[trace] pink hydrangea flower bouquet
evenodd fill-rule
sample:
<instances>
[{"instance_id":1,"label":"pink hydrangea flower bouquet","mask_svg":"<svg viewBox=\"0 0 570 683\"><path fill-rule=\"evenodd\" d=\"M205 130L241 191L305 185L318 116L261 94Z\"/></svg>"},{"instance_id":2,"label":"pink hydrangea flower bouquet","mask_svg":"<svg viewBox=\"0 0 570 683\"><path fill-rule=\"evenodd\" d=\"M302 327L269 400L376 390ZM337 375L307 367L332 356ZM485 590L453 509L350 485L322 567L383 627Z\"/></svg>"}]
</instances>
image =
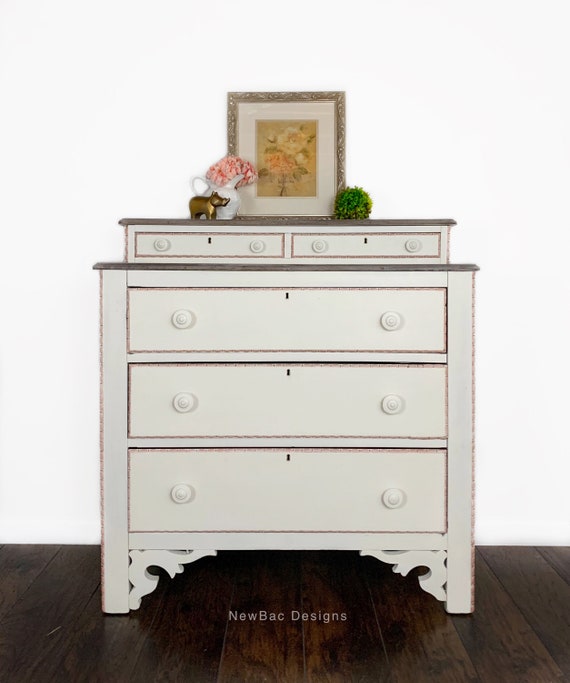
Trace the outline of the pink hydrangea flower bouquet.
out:
<instances>
[{"instance_id":1,"label":"pink hydrangea flower bouquet","mask_svg":"<svg viewBox=\"0 0 570 683\"><path fill-rule=\"evenodd\" d=\"M239 188L257 181L258 175L253 165L248 161L233 155L228 155L209 167L205 177L222 188L238 175L243 175L243 178L236 183L235 187Z\"/></svg>"},{"instance_id":2,"label":"pink hydrangea flower bouquet","mask_svg":"<svg viewBox=\"0 0 570 683\"><path fill-rule=\"evenodd\" d=\"M252 163L234 155L227 155L209 168L204 177L198 176L192 179L191 185L196 195L201 196L201 189L196 187L196 181L200 181L206 185L208 193L217 192L221 197L229 199L229 203L217 207L216 218L225 220L232 219L237 215L241 202L240 196L237 189L257 181L258 175Z\"/></svg>"}]
</instances>

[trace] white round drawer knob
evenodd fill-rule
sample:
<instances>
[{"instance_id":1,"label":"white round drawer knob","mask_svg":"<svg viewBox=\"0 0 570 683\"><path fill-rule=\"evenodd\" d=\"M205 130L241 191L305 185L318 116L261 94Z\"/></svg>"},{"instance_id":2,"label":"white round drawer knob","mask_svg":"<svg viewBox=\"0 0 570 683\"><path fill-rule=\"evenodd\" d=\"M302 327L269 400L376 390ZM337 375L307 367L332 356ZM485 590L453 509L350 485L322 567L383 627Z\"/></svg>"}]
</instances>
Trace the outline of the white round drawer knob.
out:
<instances>
[{"instance_id":1,"label":"white round drawer knob","mask_svg":"<svg viewBox=\"0 0 570 683\"><path fill-rule=\"evenodd\" d=\"M388 395L383 398L381 404L382 410L386 413L390 415L398 414L403 411L404 407L404 403L403 399L399 396L395 395Z\"/></svg>"},{"instance_id":2,"label":"white round drawer knob","mask_svg":"<svg viewBox=\"0 0 570 683\"><path fill-rule=\"evenodd\" d=\"M154 241L154 249L159 252L164 252L169 250L171 246L171 244L169 240L165 238L159 238Z\"/></svg>"},{"instance_id":3,"label":"white round drawer knob","mask_svg":"<svg viewBox=\"0 0 570 683\"><path fill-rule=\"evenodd\" d=\"M264 241L259 239L255 239L257 240L253 240L250 244L250 251L256 254L261 253L265 250L266 246Z\"/></svg>"},{"instance_id":4,"label":"white round drawer knob","mask_svg":"<svg viewBox=\"0 0 570 683\"><path fill-rule=\"evenodd\" d=\"M408 252L413 253L419 252L422 248L422 244L420 240L416 238L411 238L413 239L408 239L405 243L405 248Z\"/></svg>"},{"instance_id":5,"label":"white round drawer knob","mask_svg":"<svg viewBox=\"0 0 570 683\"><path fill-rule=\"evenodd\" d=\"M388 311L383 314L380 319L381 326L388 331L393 331L399 329L402 325L402 318L400 314L396 312Z\"/></svg>"},{"instance_id":6,"label":"white round drawer knob","mask_svg":"<svg viewBox=\"0 0 570 683\"><path fill-rule=\"evenodd\" d=\"M190 486L186 484L176 484L171 490L170 494L173 501L178 504L182 504L190 502L194 497L195 493L194 489Z\"/></svg>"},{"instance_id":7,"label":"white round drawer knob","mask_svg":"<svg viewBox=\"0 0 570 683\"><path fill-rule=\"evenodd\" d=\"M312 242L312 249L315 253L319 254L323 253L328 249L328 245L326 241L322 239L317 239Z\"/></svg>"},{"instance_id":8,"label":"white round drawer knob","mask_svg":"<svg viewBox=\"0 0 570 683\"><path fill-rule=\"evenodd\" d=\"M190 412L196 408L198 403L197 397L190 393L182 392L176 395L173 399L172 403L175 410L180 413L185 413Z\"/></svg>"},{"instance_id":9,"label":"white round drawer knob","mask_svg":"<svg viewBox=\"0 0 570 683\"><path fill-rule=\"evenodd\" d=\"M195 322L195 317L193 313L188 310L181 309L174 312L171 317L171 321L174 327L179 329L183 329L190 328Z\"/></svg>"},{"instance_id":10,"label":"white round drawer knob","mask_svg":"<svg viewBox=\"0 0 570 683\"><path fill-rule=\"evenodd\" d=\"M382 495L382 502L387 508L394 509L401 507L406 503L406 497L404 491L396 488L391 488L384 491Z\"/></svg>"}]
</instances>

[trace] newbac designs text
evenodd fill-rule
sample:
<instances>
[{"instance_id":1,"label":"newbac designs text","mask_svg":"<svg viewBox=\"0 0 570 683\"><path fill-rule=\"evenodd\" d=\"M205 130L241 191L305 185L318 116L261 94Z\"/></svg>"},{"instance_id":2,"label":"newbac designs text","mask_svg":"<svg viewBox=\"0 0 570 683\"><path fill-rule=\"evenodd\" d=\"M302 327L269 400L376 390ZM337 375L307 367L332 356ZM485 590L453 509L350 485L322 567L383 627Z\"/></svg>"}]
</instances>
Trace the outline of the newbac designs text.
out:
<instances>
[{"instance_id":1,"label":"newbac designs text","mask_svg":"<svg viewBox=\"0 0 570 683\"><path fill-rule=\"evenodd\" d=\"M271 622L284 621L288 620L294 622L298 621L309 622L321 622L326 624L331 622L340 621L347 621L347 614L343 612L304 612L293 610L286 612L272 612L264 610L260 610L255 612L241 612L237 611L229 611L228 616L228 621L248 621Z\"/></svg>"}]
</instances>

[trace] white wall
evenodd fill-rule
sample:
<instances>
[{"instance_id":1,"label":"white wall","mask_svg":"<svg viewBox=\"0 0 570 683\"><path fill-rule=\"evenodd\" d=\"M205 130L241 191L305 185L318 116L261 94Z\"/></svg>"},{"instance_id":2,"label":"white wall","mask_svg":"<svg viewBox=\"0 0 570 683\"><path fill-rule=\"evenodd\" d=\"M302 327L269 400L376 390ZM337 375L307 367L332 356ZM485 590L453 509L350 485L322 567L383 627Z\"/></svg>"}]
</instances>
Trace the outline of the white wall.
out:
<instances>
[{"instance_id":1,"label":"white wall","mask_svg":"<svg viewBox=\"0 0 570 683\"><path fill-rule=\"evenodd\" d=\"M569 8L567 0L378 0L374 2L219 0L215 2L108 0L87 3L74 0L1 0L0 5L0 195L1 247L0 434L0 542L98 542L98 279L92 263L122 258L121 231L115 222L122 217L186 217L190 179L225 153L226 92L244 90L345 90L347 94L347 181L368 188L375 201L373 217L454 217L459 223L452 236L452 259L458 262L477 262L482 268L478 281L477 536L478 543L570 543L570 413L569 197L570 181Z\"/></svg>"}]
</instances>

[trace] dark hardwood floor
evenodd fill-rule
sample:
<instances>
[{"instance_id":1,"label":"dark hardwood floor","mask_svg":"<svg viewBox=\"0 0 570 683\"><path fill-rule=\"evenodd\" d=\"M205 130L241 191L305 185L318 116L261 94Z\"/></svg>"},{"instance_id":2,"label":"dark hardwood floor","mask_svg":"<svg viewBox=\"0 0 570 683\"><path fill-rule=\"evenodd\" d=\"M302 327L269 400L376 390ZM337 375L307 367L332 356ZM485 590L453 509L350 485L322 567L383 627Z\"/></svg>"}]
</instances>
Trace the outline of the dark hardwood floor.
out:
<instances>
[{"instance_id":1,"label":"dark hardwood floor","mask_svg":"<svg viewBox=\"0 0 570 683\"><path fill-rule=\"evenodd\" d=\"M143 599L141 609L126 616L103 616L100 610L100 548L93 546L7 546L0 547L0 681L8 683L171 681L189 682L375 682L405 683L481 681L485 683L545 683L570 680L570 548L479 547L476 556L476 613L468 616L447 616L440 603L420 589L415 576L394 575L390 566L352 552L223 552L192 564L172 580L164 573L155 592ZM251 621L246 615L267 613L267 619ZM301 613L315 614L314 620L302 621ZM284 616L271 621L270 613Z\"/></svg>"}]
</instances>

